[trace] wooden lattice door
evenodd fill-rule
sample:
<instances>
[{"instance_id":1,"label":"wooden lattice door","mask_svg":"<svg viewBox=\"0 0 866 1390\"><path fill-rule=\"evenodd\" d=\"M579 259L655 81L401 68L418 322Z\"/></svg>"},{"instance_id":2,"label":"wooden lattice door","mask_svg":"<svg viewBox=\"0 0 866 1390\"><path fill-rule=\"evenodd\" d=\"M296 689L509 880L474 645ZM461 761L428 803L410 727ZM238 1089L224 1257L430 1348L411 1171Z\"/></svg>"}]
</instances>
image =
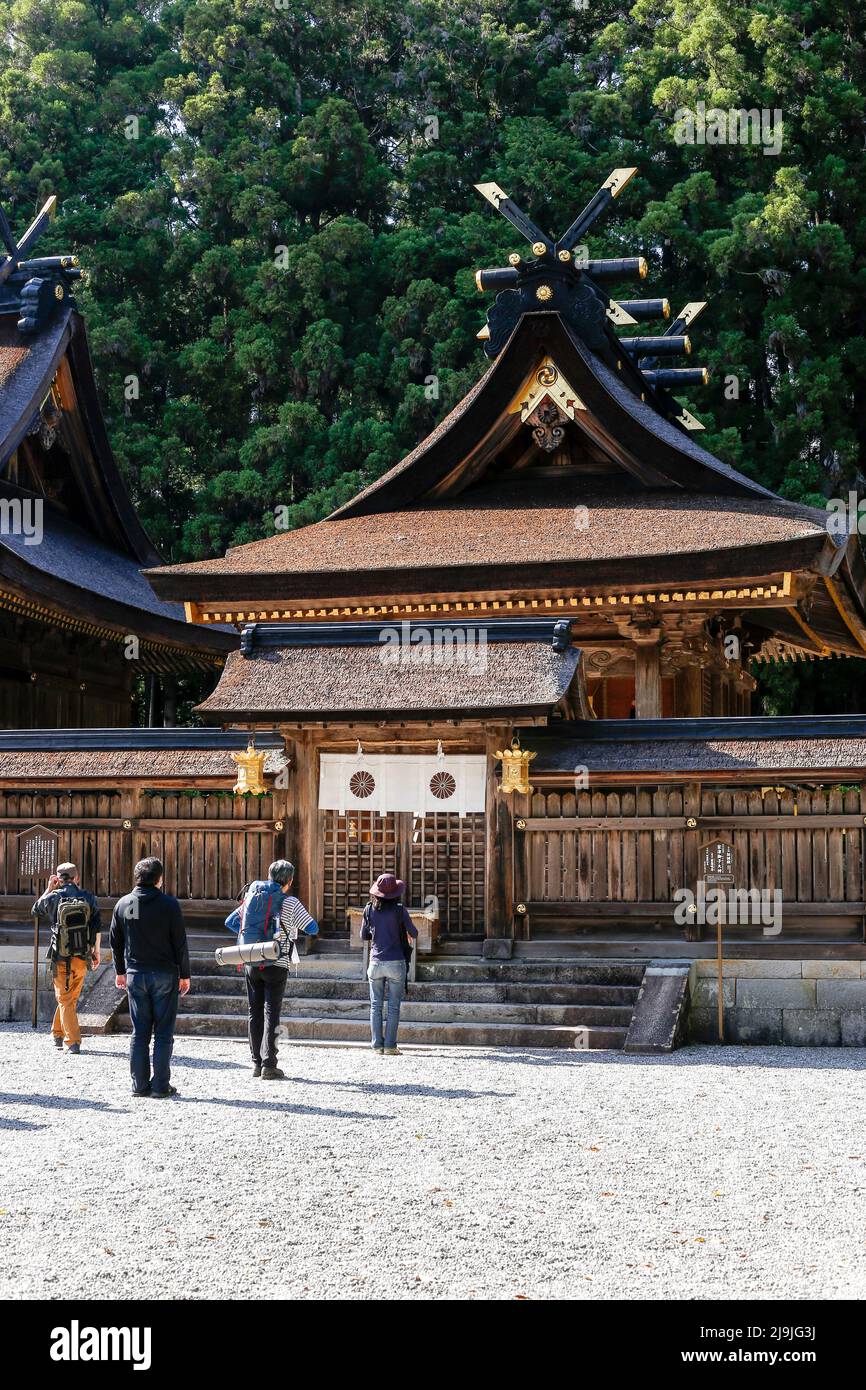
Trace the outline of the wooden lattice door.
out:
<instances>
[{"instance_id":1,"label":"wooden lattice door","mask_svg":"<svg viewBox=\"0 0 866 1390\"><path fill-rule=\"evenodd\" d=\"M348 812L320 811L323 848L323 873L321 925L324 932L346 932L348 908L365 904L371 883L383 872L394 872L407 883L406 903L414 907L428 905L431 898L437 901L442 933L483 934L484 904L484 817L481 813L463 815L441 813L416 817L409 813Z\"/></svg>"}]
</instances>

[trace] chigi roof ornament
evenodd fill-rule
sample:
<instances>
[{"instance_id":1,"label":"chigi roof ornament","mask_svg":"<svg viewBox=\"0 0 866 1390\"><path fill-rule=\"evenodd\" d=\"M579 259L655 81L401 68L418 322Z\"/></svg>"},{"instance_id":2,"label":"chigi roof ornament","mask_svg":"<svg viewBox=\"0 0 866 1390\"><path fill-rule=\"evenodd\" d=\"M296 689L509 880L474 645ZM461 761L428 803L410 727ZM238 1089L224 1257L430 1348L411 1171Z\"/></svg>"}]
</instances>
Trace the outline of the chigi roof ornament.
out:
<instances>
[{"instance_id":1,"label":"chigi roof ornament","mask_svg":"<svg viewBox=\"0 0 866 1390\"><path fill-rule=\"evenodd\" d=\"M691 354L691 340L686 331L705 306L704 302L687 304L659 335L617 337L613 329L635 327L639 320L671 318L667 298L615 301L597 282L647 276L648 264L643 256L601 259L589 258L583 239L594 222L607 210L636 173L637 168L621 168L613 172L558 241L544 233L495 182L476 184L476 188L531 244L531 257L511 253L508 266L475 271L479 292L497 292L485 326L478 335L489 358L497 358L523 314L542 311L557 313L590 349L621 375L624 382L641 400L649 399L659 412L689 430L704 426L669 394L669 389L708 383L707 368L670 366L669 359Z\"/></svg>"},{"instance_id":2,"label":"chigi roof ornament","mask_svg":"<svg viewBox=\"0 0 866 1390\"><path fill-rule=\"evenodd\" d=\"M4 212L0 207L0 313L18 311L20 315L16 326L22 334L35 334L46 326L59 308L72 299L72 283L82 275L76 255L62 255L30 258L29 253L54 217L57 199L52 195L18 241Z\"/></svg>"}]
</instances>

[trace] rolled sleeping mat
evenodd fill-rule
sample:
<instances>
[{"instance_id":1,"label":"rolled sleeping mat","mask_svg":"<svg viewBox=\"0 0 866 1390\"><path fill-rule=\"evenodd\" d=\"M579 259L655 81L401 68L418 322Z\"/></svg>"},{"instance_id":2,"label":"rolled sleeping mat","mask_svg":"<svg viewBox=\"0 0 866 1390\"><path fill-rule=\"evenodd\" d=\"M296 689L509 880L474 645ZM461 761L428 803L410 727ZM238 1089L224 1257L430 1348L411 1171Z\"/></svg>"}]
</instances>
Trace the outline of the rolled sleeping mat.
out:
<instances>
[{"instance_id":1,"label":"rolled sleeping mat","mask_svg":"<svg viewBox=\"0 0 866 1390\"><path fill-rule=\"evenodd\" d=\"M280 943L276 940L256 942L247 945L241 944L215 949L215 958L218 965L251 964L257 964L276 961L280 954Z\"/></svg>"}]
</instances>

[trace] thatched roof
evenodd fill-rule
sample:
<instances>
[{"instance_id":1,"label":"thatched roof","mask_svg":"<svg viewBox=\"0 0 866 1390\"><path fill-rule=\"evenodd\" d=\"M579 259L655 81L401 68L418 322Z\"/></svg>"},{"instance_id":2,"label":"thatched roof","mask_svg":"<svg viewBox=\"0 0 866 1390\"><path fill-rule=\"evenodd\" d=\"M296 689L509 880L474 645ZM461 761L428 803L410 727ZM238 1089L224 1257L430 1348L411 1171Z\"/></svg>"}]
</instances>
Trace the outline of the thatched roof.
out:
<instances>
[{"instance_id":1,"label":"thatched roof","mask_svg":"<svg viewBox=\"0 0 866 1390\"><path fill-rule=\"evenodd\" d=\"M244 717L349 717L353 715L442 712L549 711L566 692L579 666L580 650L555 651L548 641L512 641L438 654L444 659L436 662L433 650L408 652L406 664L388 662L382 647L345 645L265 648L248 657L235 652L229 657L216 690L198 708L205 715L224 719Z\"/></svg>"}]
</instances>

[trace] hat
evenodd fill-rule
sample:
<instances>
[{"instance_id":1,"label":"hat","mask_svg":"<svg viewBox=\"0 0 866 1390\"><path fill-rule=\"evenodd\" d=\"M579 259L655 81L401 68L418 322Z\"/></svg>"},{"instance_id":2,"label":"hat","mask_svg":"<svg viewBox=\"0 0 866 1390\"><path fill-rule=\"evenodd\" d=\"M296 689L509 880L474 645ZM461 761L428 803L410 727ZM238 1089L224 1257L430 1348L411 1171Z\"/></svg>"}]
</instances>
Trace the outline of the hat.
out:
<instances>
[{"instance_id":1,"label":"hat","mask_svg":"<svg viewBox=\"0 0 866 1390\"><path fill-rule=\"evenodd\" d=\"M57 865L56 870L56 874L61 877L73 878L77 876L78 872L77 866L71 862L65 862Z\"/></svg>"},{"instance_id":2,"label":"hat","mask_svg":"<svg viewBox=\"0 0 866 1390\"><path fill-rule=\"evenodd\" d=\"M387 900L399 899L405 891L405 882L396 878L393 874L387 873L379 876L370 889L370 895Z\"/></svg>"}]
</instances>

